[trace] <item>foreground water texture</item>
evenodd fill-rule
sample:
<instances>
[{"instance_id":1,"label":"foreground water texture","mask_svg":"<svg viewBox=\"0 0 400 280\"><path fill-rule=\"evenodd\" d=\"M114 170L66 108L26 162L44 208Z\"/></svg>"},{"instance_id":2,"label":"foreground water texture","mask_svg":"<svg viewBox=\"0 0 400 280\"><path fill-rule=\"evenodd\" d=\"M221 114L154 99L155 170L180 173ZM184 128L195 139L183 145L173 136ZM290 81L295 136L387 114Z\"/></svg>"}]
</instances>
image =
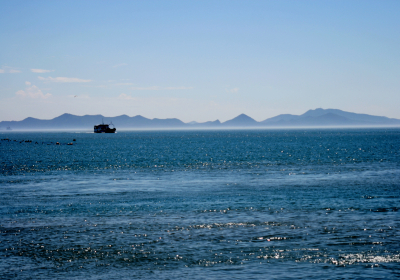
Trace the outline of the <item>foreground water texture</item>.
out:
<instances>
[{"instance_id":1,"label":"foreground water texture","mask_svg":"<svg viewBox=\"0 0 400 280\"><path fill-rule=\"evenodd\" d=\"M89 279L124 279L131 278L154 279L190 278L199 279L266 279L307 278L344 279L394 279L400 277L400 129L315 129L307 130L168 131L136 132L120 132L116 134L72 133L0 133L1 142L0 147L0 279L35 279L42 278Z\"/></svg>"}]
</instances>

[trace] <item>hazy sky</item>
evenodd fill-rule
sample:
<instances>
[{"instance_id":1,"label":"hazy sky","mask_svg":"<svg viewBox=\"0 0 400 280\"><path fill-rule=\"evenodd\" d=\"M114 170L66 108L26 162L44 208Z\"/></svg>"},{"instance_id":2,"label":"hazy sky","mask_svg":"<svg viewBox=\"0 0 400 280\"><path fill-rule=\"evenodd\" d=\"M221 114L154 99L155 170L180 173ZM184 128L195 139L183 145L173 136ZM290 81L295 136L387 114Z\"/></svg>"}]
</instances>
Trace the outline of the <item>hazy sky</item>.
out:
<instances>
[{"instance_id":1,"label":"hazy sky","mask_svg":"<svg viewBox=\"0 0 400 280\"><path fill-rule=\"evenodd\" d=\"M332 108L361 113L400 118L400 1L218 1L34 1L0 0L0 120L21 120L29 116L48 120L64 113L80 115L90 114L142 116L149 118L178 118L186 122L193 121L227 120L244 113L259 121L284 113L301 114L310 109L320 108Z\"/></svg>"}]
</instances>

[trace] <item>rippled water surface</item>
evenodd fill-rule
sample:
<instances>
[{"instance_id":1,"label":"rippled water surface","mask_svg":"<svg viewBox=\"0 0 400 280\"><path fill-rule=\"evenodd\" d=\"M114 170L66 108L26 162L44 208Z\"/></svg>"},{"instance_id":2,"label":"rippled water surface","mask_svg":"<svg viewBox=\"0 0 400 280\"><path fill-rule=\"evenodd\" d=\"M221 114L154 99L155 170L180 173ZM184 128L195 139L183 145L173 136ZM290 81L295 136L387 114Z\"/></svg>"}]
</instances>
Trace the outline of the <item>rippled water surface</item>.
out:
<instances>
[{"instance_id":1,"label":"rippled water surface","mask_svg":"<svg viewBox=\"0 0 400 280\"><path fill-rule=\"evenodd\" d=\"M344 279L397 279L400 275L400 129L317 129L311 130L165 131L120 132L115 134L71 133L24 133L14 132L0 133L0 279L36 279L40 278L89 279L124 279L131 278L154 279L188 278L201 279L283 279L287 278Z\"/></svg>"}]
</instances>

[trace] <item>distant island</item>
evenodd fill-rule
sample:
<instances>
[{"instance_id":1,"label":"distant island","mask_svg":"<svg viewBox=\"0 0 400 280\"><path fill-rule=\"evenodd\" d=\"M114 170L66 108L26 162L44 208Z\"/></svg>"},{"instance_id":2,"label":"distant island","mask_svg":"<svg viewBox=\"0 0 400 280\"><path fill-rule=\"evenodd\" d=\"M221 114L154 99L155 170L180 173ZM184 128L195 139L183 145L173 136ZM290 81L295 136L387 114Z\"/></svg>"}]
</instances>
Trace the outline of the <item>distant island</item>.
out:
<instances>
[{"instance_id":1,"label":"distant island","mask_svg":"<svg viewBox=\"0 0 400 280\"><path fill-rule=\"evenodd\" d=\"M139 115L132 117L124 115L113 117L105 117L101 115L90 115L78 116L66 113L50 120L43 120L29 117L21 121L4 121L0 122L0 130L6 130L7 127L13 130L69 130L73 129L86 130L93 130L93 126L100 123L104 120L107 124L111 122L116 126L117 131L128 129L187 129L208 128L212 129L223 128L251 128L306 127L337 127L356 126L360 127L383 126L400 126L400 119L395 119L382 116L377 116L353 113L335 109L323 109L319 108L314 110L310 110L301 115L282 114L259 122L244 114L222 123L218 120L201 123L195 122L185 123L180 120L175 118L161 119L149 119Z\"/></svg>"}]
</instances>

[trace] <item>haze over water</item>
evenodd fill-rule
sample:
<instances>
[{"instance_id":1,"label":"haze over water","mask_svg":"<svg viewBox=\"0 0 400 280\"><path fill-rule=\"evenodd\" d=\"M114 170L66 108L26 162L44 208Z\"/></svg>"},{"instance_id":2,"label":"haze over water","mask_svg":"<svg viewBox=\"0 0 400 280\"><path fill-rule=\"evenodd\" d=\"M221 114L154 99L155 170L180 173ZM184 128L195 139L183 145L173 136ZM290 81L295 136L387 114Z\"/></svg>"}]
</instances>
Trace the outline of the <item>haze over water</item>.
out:
<instances>
[{"instance_id":1,"label":"haze over water","mask_svg":"<svg viewBox=\"0 0 400 280\"><path fill-rule=\"evenodd\" d=\"M0 279L64 278L69 279L124 279L131 278L154 279L188 278L201 279L286 279L290 278L353 279L397 279L400 275L400 129L305 129L297 130L158 131L120 132L114 134L52 132L42 133L2 132L0 143Z\"/></svg>"}]
</instances>

